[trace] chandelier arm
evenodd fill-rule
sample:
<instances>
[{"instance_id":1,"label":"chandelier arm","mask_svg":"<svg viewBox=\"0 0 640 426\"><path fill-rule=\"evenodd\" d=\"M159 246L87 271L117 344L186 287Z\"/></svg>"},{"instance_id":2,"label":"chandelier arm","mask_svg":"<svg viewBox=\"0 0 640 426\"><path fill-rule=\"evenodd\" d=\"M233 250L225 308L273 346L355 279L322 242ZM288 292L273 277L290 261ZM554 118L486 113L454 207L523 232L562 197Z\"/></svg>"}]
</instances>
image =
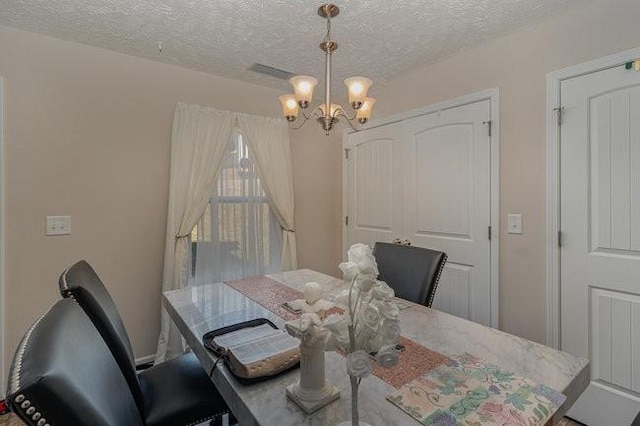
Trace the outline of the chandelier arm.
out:
<instances>
[{"instance_id":1,"label":"chandelier arm","mask_svg":"<svg viewBox=\"0 0 640 426\"><path fill-rule=\"evenodd\" d=\"M303 109L301 110L303 117L304 115L305 121L315 117L315 118L323 116L322 115L322 111L320 107L315 107L308 116Z\"/></svg>"},{"instance_id":2,"label":"chandelier arm","mask_svg":"<svg viewBox=\"0 0 640 426\"><path fill-rule=\"evenodd\" d=\"M307 117L303 112L303 117L300 119L295 120L294 122L290 122L290 126L293 130L297 130L301 128L311 116Z\"/></svg>"},{"instance_id":3,"label":"chandelier arm","mask_svg":"<svg viewBox=\"0 0 640 426\"><path fill-rule=\"evenodd\" d=\"M357 116L357 110L355 110L353 116L349 116L347 112L340 106L337 110L336 114L334 115L338 116L340 115L344 117L350 122L355 120Z\"/></svg>"},{"instance_id":4,"label":"chandelier arm","mask_svg":"<svg viewBox=\"0 0 640 426\"><path fill-rule=\"evenodd\" d=\"M362 125L358 126L354 125L355 118L357 113L352 117L349 117L347 113L340 107L341 108L338 108L334 116L336 118L340 116L343 116L354 131L358 131L362 129Z\"/></svg>"},{"instance_id":5,"label":"chandelier arm","mask_svg":"<svg viewBox=\"0 0 640 426\"><path fill-rule=\"evenodd\" d=\"M300 129L307 121L313 118L318 118L323 116L322 111L320 107L315 107L312 111L308 116L302 109L302 118L299 118L294 121L289 123L291 128L294 130Z\"/></svg>"}]
</instances>

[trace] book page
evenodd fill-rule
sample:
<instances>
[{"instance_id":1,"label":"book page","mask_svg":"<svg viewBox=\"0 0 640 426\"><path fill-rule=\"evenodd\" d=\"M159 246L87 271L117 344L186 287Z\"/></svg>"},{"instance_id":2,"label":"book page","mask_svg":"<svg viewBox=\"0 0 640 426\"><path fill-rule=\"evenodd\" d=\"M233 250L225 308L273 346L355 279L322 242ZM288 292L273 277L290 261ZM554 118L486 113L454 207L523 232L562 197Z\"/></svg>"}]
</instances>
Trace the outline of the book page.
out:
<instances>
[{"instance_id":1,"label":"book page","mask_svg":"<svg viewBox=\"0 0 640 426\"><path fill-rule=\"evenodd\" d=\"M259 326L243 328L232 332L217 336L213 340L214 343L221 347L229 349L235 346L244 344L254 340L281 333L281 330L275 329L268 324L263 324Z\"/></svg>"},{"instance_id":2,"label":"book page","mask_svg":"<svg viewBox=\"0 0 640 426\"><path fill-rule=\"evenodd\" d=\"M281 330L276 330L277 334L271 334L266 336L243 344L237 345L229 349L232 355L242 364L246 365L299 347L300 341Z\"/></svg>"}]
</instances>

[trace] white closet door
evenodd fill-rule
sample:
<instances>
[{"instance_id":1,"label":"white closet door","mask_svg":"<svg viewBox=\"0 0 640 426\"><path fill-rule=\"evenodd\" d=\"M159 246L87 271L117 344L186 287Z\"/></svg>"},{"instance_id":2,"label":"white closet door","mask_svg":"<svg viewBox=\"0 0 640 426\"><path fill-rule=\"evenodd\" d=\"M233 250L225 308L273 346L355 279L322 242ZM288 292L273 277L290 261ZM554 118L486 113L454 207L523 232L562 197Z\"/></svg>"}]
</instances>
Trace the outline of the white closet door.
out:
<instances>
[{"instance_id":1,"label":"white closet door","mask_svg":"<svg viewBox=\"0 0 640 426\"><path fill-rule=\"evenodd\" d=\"M402 173L402 144L400 139L402 135L402 123L395 123L350 135L347 143L348 157L345 170L347 177L346 197L348 217L347 236L347 249L351 244L359 242L372 245L377 241L390 241L401 233L402 225L401 209L403 202Z\"/></svg>"},{"instance_id":2,"label":"white closet door","mask_svg":"<svg viewBox=\"0 0 640 426\"><path fill-rule=\"evenodd\" d=\"M640 73L620 66L562 82L561 95L564 117L561 128L561 227L563 235L561 253L561 349L591 359L591 384L569 412L570 416L590 425L628 425L640 409Z\"/></svg>"},{"instance_id":3,"label":"white closet door","mask_svg":"<svg viewBox=\"0 0 640 426\"><path fill-rule=\"evenodd\" d=\"M350 154L345 163L345 201L349 224L345 228L345 249L357 242L373 245L377 241L391 242L395 238L409 238L413 245L441 250L447 253L449 258L439 285L433 307L440 310L487 325L491 325L491 316L490 241L488 237L488 227L490 223L490 140L485 122L491 120L491 100L483 100L349 135L346 146Z\"/></svg>"},{"instance_id":4,"label":"white closet door","mask_svg":"<svg viewBox=\"0 0 640 426\"><path fill-rule=\"evenodd\" d=\"M404 138L406 146L406 159L403 165L406 191L404 202L404 235L410 238L413 245L441 250L448 254L448 260L436 294L434 308L486 325L491 325L490 245L488 230L490 222L490 141L486 122L490 120L490 100L484 100L407 120L404 126Z\"/></svg>"}]
</instances>

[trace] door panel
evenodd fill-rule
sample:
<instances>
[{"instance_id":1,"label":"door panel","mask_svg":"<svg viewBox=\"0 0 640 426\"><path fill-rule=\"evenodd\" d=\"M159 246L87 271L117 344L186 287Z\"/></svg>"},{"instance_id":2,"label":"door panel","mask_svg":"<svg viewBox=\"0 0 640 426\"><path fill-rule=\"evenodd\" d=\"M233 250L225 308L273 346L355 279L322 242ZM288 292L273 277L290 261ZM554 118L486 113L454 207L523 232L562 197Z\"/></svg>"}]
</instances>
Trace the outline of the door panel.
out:
<instances>
[{"instance_id":1,"label":"door panel","mask_svg":"<svg viewBox=\"0 0 640 426\"><path fill-rule=\"evenodd\" d=\"M365 243L372 246L376 241L390 241L400 234L402 226L400 208L402 201L402 183L397 172L402 151L399 139L401 124L395 124L351 135L348 144L349 159L347 166L348 184L346 189L347 195L349 225L347 229L348 241Z\"/></svg>"},{"instance_id":2,"label":"door panel","mask_svg":"<svg viewBox=\"0 0 640 426\"><path fill-rule=\"evenodd\" d=\"M448 261L441 277L433 304L433 308L464 318L472 318L470 295L472 286L472 268L466 265L462 265L454 263Z\"/></svg>"},{"instance_id":3,"label":"door panel","mask_svg":"<svg viewBox=\"0 0 640 426\"><path fill-rule=\"evenodd\" d=\"M414 245L442 250L448 254L448 261L443 273L436 298L438 309L490 326L491 313L490 258L490 242L487 235L490 222L490 143L485 122L490 119L490 101L485 100L408 120L405 124L404 130L407 143L407 158L411 159L407 170L405 184L409 195L406 199L404 221L406 233ZM444 285L451 286L451 292L441 291Z\"/></svg>"},{"instance_id":4,"label":"door panel","mask_svg":"<svg viewBox=\"0 0 640 426\"><path fill-rule=\"evenodd\" d=\"M617 67L561 82L561 97L566 117L561 128L560 147L561 228L563 233L563 245L561 249L561 349L591 359L591 384L568 414L589 425L629 424L640 409L640 396L637 377L640 372L640 256L638 231L640 215L640 73Z\"/></svg>"},{"instance_id":5,"label":"door panel","mask_svg":"<svg viewBox=\"0 0 640 426\"><path fill-rule=\"evenodd\" d=\"M417 171L415 180L417 211L421 213L416 216L416 233L425 236L445 236L470 239L472 204L470 195L473 188L473 126L469 124L452 124L425 130L413 136L415 147L415 155L413 168ZM434 202L439 202L439 208L434 208Z\"/></svg>"}]
</instances>

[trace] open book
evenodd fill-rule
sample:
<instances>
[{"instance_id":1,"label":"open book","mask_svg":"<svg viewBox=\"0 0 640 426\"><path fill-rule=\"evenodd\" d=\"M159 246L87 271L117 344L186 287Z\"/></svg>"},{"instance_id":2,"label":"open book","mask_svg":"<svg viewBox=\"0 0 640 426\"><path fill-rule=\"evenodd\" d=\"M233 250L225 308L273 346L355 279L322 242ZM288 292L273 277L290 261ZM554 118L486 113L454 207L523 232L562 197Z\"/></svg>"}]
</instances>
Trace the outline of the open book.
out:
<instances>
[{"instance_id":1,"label":"open book","mask_svg":"<svg viewBox=\"0 0 640 426\"><path fill-rule=\"evenodd\" d=\"M213 341L218 347L226 348L227 360L234 374L244 378L253 378L274 375L291 367L299 362L299 340L291 336L283 330L275 329L268 324L263 324L258 326L244 328L214 337Z\"/></svg>"}]
</instances>

